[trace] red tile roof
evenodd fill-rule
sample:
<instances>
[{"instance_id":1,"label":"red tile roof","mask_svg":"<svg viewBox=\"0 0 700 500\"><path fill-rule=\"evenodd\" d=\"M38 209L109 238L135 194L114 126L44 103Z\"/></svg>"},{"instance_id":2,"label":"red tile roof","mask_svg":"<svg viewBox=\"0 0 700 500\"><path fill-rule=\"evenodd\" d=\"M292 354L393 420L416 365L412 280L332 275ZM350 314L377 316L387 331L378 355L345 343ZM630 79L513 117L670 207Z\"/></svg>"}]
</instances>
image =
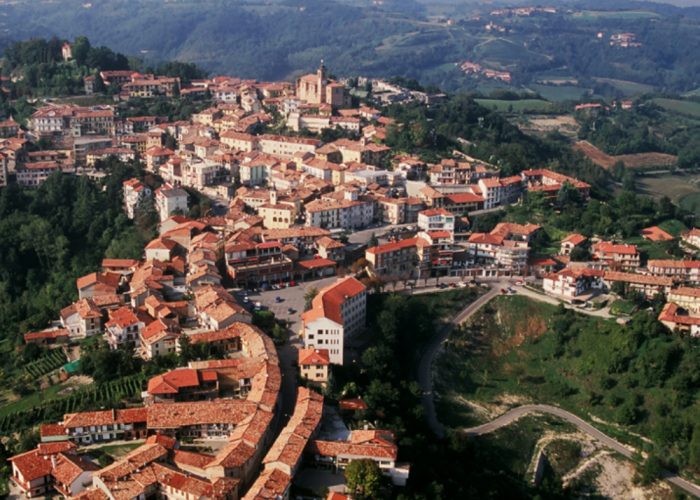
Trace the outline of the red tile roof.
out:
<instances>
[{"instance_id":1,"label":"red tile roof","mask_svg":"<svg viewBox=\"0 0 700 500\"><path fill-rule=\"evenodd\" d=\"M652 226L642 230L641 234L643 237L652 241L671 241L675 238L670 234L657 226Z\"/></svg>"},{"instance_id":2,"label":"red tile roof","mask_svg":"<svg viewBox=\"0 0 700 500\"><path fill-rule=\"evenodd\" d=\"M302 314L302 321L309 322L322 317L326 317L339 324L343 325L342 310L342 305L347 299L358 295L366 291L366 287L354 277L350 276L339 280L335 283L323 289L313 298L311 310L307 311Z\"/></svg>"},{"instance_id":3,"label":"red tile roof","mask_svg":"<svg viewBox=\"0 0 700 500\"><path fill-rule=\"evenodd\" d=\"M330 363L329 353L328 349L300 349L298 352L298 363L300 366L311 365L317 366L320 365L329 365Z\"/></svg>"}]
</instances>

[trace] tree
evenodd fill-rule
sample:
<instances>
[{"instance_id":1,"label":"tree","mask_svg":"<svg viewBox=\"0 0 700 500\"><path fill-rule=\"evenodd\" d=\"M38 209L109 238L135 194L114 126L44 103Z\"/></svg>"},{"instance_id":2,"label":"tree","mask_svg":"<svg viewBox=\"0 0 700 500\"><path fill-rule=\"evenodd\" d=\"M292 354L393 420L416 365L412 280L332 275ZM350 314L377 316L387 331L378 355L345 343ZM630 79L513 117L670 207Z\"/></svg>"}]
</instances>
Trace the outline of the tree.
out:
<instances>
[{"instance_id":1,"label":"tree","mask_svg":"<svg viewBox=\"0 0 700 500\"><path fill-rule=\"evenodd\" d=\"M305 311L307 311L311 309L313 300L318 294L319 292L317 288L313 287L312 286L304 295L304 305Z\"/></svg>"},{"instance_id":2,"label":"tree","mask_svg":"<svg viewBox=\"0 0 700 500\"><path fill-rule=\"evenodd\" d=\"M696 425L693 430L692 437L689 446L689 454L688 461L690 466L696 470L700 470L700 425Z\"/></svg>"},{"instance_id":3,"label":"tree","mask_svg":"<svg viewBox=\"0 0 700 500\"><path fill-rule=\"evenodd\" d=\"M375 461L366 459L354 460L350 462L346 468L344 474L348 488L356 498L377 498L381 489L382 481L382 474L380 469Z\"/></svg>"}]
</instances>

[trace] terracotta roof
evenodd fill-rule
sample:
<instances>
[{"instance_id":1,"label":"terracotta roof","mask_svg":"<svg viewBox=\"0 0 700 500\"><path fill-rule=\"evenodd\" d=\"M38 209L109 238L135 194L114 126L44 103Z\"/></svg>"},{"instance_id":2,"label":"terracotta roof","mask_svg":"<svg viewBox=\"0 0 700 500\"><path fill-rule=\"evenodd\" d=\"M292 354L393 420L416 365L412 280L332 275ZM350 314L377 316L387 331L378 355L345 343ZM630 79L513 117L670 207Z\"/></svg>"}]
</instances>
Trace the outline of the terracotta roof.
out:
<instances>
[{"instance_id":1,"label":"terracotta roof","mask_svg":"<svg viewBox=\"0 0 700 500\"><path fill-rule=\"evenodd\" d=\"M227 424L236 425L256 410L256 405L247 401L235 400L215 400L203 402L170 403L156 404L148 406L148 416L147 425L149 429L176 429L189 426L212 424L222 425Z\"/></svg>"},{"instance_id":2,"label":"terracotta roof","mask_svg":"<svg viewBox=\"0 0 700 500\"><path fill-rule=\"evenodd\" d=\"M367 410L368 406L360 397L356 398L344 399L339 401L339 406L340 410L347 411L356 411Z\"/></svg>"},{"instance_id":3,"label":"terracotta roof","mask_svg":"<svg viewBox=\"0 0 700 500\"><path fill-rule=\"evenodd\" d=\"M598 252L618 254L623 255L634 255L638 254L638 250L636 245L620 244L616 244L611 242L603 241L593 245L594 252Z\"/></svg>"},{"instance_id":4,"label":"terracotta roof","mask_svg":"<svg viewBox=\"0 0 700 500\"><path fill-rule=\"evenodd\" d=\"M36 449L22 454L13 456L9 459L20 472L24 480L28 482L50 475L52 469L51 464L51 460L41 457Z\"/></svg>"},{"instance_id":5,"label":"terracotta roof","mask_svg":"<svg viewBox=\"0 0 700 500\"><path fill-rule=\"evenodd\" d=\"M570 243L575 246L577 246L581 244L587 240L587 238L583 235L577 233L573 233L568 235L562 240L562 243Z\"/></svg>"},{"instance_id":6,"label":"terracotta roof","mask_svg":"<svg viewBox=\"0 0 700 500\"><path fill-rule=\"evenodd\" d=\"M655 268L686 269L696 269L700 268L700 260L685 260L663 259L650 259L647 263L647 269Z\"/></svg>"},{"instance_id":7,"label":"terracotta roof","mask_svg":"<svg viewBox=\"0 0 700 500\"><path fill-rule=\"evenodd\" d=\"M328 349L300 349L298 352L298 363L300 366L311 365L317 366L322 365L329 365L330 363L329 353Z\"/></svg>"},{"instance_id":8,"label":"terracotta roof","mask_svg":"<svg viewBox=\"0 0 700 500\"><path fill-rule=\"evenodd\" d=\"M616 281L644 285L669 287L673 285L673 280L670 278L639 274L609 271L605 271L604 278L607 281Z\"/></svg>"},{"instance_id":9,"label":"terracotta roof","mask_svg":"<svg viewBox=\"0 0 700 500\"><path fill-rule=\"evenodd\" d=\"M689 297L700 298L700 288L687 287L681 286L670 290L669 295L677 295Z\"/></svg>"},{"instance_id":10,"label":"terracotta roof","mask_svg":"<svg viewBox=\"0 0 700 500\"><path fill-rule=\"evenodd\" d=\"M105 272L106 273L94 272L77 279L76 283L79 290L95 285L100 284L107 288L117 289L121 279L121 275L117 273Z\"/></svg>"},{"instance_id":11,"label":"terracotta roof","mask_svg":"<svg viewBox=\"0 0 700 500\"><path fill-rule=\"evenodd\" d=\"M189 387L198 387L201 383L200 372L197 370L185 368L176 369L154 377L149 380L147 390L149 394L154 395L177 394L184 388Z\"/></svg>"},{"instance_id":12,"label":"terracotta roof","mask_svg":"<svg viewBox=\"0 0 700 500\"><path fill-rule=\"evenodd\" d=\"M358 295L366 291L366 287L354 277L350 276L339 280L335 283L321 290L312 301L312 308L301 315L304 322L309 322L322 317L326 317L337 323L342 325L344 321L342 317L342 305L347 299Z\"/></svg>"},{"instance_id":13,"label":"terracotta roof","mask_svg":"<svg viewBox=\"0 0 700 500\"><path fill-rule=\"evenodd\" d=\"M675 238L670 234L657 226L652 226L642 230L641 234L643 237L652 241L671 241Z\"/></svg>"}]
</instances>

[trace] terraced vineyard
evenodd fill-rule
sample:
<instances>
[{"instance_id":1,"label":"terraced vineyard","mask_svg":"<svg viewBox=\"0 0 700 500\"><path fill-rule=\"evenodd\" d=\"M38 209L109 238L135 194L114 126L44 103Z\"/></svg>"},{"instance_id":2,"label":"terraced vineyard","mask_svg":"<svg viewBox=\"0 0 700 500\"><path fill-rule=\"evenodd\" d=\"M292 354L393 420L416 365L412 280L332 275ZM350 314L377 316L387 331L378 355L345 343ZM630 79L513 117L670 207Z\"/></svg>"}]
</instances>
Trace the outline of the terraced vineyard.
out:
<instances>
[{"instance_id":1,"label":"terraced vineyard","mask_svg":"<svg viewBox=\"0 0 700 500\"><path fill-rule=\"evenodd\" d=\"M146 377L141 374L124 378L102 385L89 385L78 389L70 395L47 400L39 405L16 411L4 411L0 408L0 434L6 434L10 432L17 432L37 424L61 420L65 413L113 407L122 402L139 397L146 381Z\"/></svg>"},{"instance_id":2,"label":"terraced vineyard","mask_svg":"<svg viewBox=\"0 0 700 500\"><path fill-rule=\"evenodd\" d=\"M54 349L36 360L28 364L24 368L25 372L37 379L57 369L67 362L66 354L60 349Z\"/></svg>"}]
</instances>

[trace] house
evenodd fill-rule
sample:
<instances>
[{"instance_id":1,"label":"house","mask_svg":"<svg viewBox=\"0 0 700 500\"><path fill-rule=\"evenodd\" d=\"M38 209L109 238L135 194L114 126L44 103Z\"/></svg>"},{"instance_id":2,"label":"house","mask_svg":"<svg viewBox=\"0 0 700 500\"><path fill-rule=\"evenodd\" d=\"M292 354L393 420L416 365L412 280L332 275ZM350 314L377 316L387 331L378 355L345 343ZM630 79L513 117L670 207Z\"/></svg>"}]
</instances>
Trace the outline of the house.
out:
<instances>
[{"instance_id":1,"label":"house","mask_svg":"<svg viewBox=\"0 0 700 500\"><path fill-rule=\"evenodd\" d=\"M330 354L328 349L300 349L298 352L298 363L300 370L301 377L311 382L316 382L322 384L326 384L329 379Z\"/></svg>"},{"instance_id":2,"label":"house","mask_svg":"<svg viewBox=\"0 0 700 500\"><path fill-rule=\"evenodd\" d=\"M54 328L35 332L29 332L24 334L23 336L25 344L33 343L39 345L48 346L68 343L70 336L68 329L64 328Z\"/></svg>"},{"instance_id":3,"label":"house","mask_svg":"<svg viewBox=\"0 0 700 500\"><path fill-rule=\"evenodd\" d=\"M640 264L640 255L636 245L626 244L617 244L613 242L601 241L592 245L592 255L594 259L599 261L608 268L612 269L633 270L639 268Z\"/></svg>"},{"instance_id":4,"label":"house","mask_svg":"<svg viewBox=\"0 0 700 500\"><path fill-rule=\"evenodd\" d=\"M144 407L137 408L104 410L65 414L61 424L64 428L69 439L77 444L85 445L95 443L120 439L126 440L143 438L146 434L147 412Z\"/></svg>"},{"instance_id":5,"label":"house","mask_svg":"<svg viewBox=\"0 0 700 500\"><path fill-rule=\"evenodd\" d=\"M139 331L139 353L143 359L147 361L163 355L174 354L177 350L177 341L180 335L179 328L171 321L166 321L160 318L153 321Z\"/></svg>"},{"instance_id":6,"label":"house","mask_svg":"<svg viewBox=\"0 0 700 500\"><path fill-rule=\"evenodd\" d=\"M27 498L31 498L49 494L54 491L66 498L72 498L79 494L92 484L93 473L99 469L98 465L75 453L75 447L72 443L64 442L65 443L41 444L34 450L14 456L9 459L12 468L11 479Z\"/></svg>"},{"instance_id":7,"label":"house","mask_svg":"<svg viewBox=\"0 0 700 500\"><path fill-rule=\"evenodd\" d=\"M654 226L642 229L641 234L642 237L651 241L658 242L673 241L675 238L670 234L657 226Z\"/></svg>"},{"instance_id":8,"label":"house","mask_svg":"<svg viewBox=\"0 0 700 500\"><path fill-rule=\"evenodd\" d=\"M252 319L251 315L244 307L239 304L233 296L220 286L212 285L206 285L198 287L194 291L194 300L196 313L199 319L199 324L211 330L220 330L230 326L235 322L251 323Z\"/></svg>"},{"instance_id":9,"label":"house","mask_svg":"<svg viewBox=\"0 0 700 500\"><path fill-rule=\"evenodd\" d=\"M60 321L63 328L67 329L71 338L87 338L101 333L102 329L102 313L92 299L82 299L69 306L61 310L60 315Z\"/></svg>"},{"instance_id":10,"label":"house","mask_svg":"<svg viewBox=\"0 0 700 500\"><path fill-rule=\"evenodd\" d=\"M219 393L219 383L217 374L214 370L209 371L186 368L179 368L154 377L149 380L147 388L148 399L154 403L167 402L201 401L214 399Z\"/></svg>"},{"instance_id":11,"label":"house","mask_svg":"<svg viewBox=\"0 0 700 500\"><path fill-rule=\"evenodd\" d=\"M581 198L585 200L590 197L590 185L577 179L546 169L532 169L530 170L525 170L521 172L522 181L529 192L542 192L547 198L555 198L565 184L576 190Z\"/></svg>"},{"instance_id":12,"label":"house","mask_svg":"<svg viewBox=\"0 0 700 500\"><path fill-rule=\"evenodd\" d=\"M171 239L166 237L159 237L148 243L145 248L145 257L146 261L156 260L155 261L167 262L172 260L178 247L177 243Z\"/></svg>"},{"instance_id":13,"label":"house","mask_svg":"<svg viewBox=\"0 0 700 500\"><path fill-rule=\"evenodd\" d=\"M312 301L312 308L302 314L302 332L305 349L328 349L330 362L336 364L343 365L344 343L345 339L353 337L364 328L366 315L366 287L354 277L347 277L338 280L333 284L321 290Z\"/></svg>"},{"instance_id":14,"label":"house","mask_svg":"<svg viewBox=\"0 0 700 500\"><path fill-rule=\"evenodd\" d=\"M327 236L323 236L314 242L314 246L319 254L318 255L324 259L328 259L337 262L343 262L345 259L345 245L341 242Z\"/></svg>"},{"instance_id":15,"label":"house","mask_svg":"<svg viewBox=\"0 0 700 500\"><path fill-rule=\"evenodd\" d=\"M105 339L112 349L116 349L125 344L134 344L138 342L141 331L144 327L144 323L136 314L130 306L124 306L114 311L110 312L110 318L105 324Z\"/></svg>"},{"instance_id":16,"label":"house","mask_svg":"<svg viewBox=\"0 0 700 500\"><path fill-rule=\"evenodd\" d=\"M582 246L586 243L587 239L586 237L577 233L573 233L568 235L563 239L561 241L560 251L560 255L570 255L574 248L577 248Z\"/></svg>"},{"instance_id":17,"label":"house","mask_svg":"<svg viewBox=\"0 0 700 500\"><path fill-rule=\"evenodd\" d=\"M94 272L77 279L76 283L80 299L91 298L108 295L116 295L122 279L122 275L117 273L107 272Z\"/></svg>"},{"instance_id":18,"label":"house","mask_svg":"<svg viewBox=\"0 0 700 500\"><path fill-rule=\"evenodd\" d=\"M383 474L389 477L395 485L405 486L409 473L408 466L397 466L398 447L395 443L395 437L390 431L376 430L353 430L347 439L342 441L314 439L309 444L309 452L317 463L327 465L342 470L354 460L372 460L378 465Z\"/></svg>"},{"instance_id":19,"label":"house","mask_svg":"<svg viewBox=\"0 0 700 500\"><path fill-rule=\"evenodd\" d=\"M692 337L696 337L700 336L700 317L695 313L691 313L673 302L667 302L658 317L658 320L665 326L673 332L684 333L689 333Z\"/></svg>"},{"instance_id":20,"label":"house","mask_svg":"<svg viewBox=\"0 0 700 500\"><path fill-rule=\"evenodd\" d=\"M681 240L685 243L694 247L700 248L700 229L696 228L692 228L692 229L688 231L681 234Z\"/></svg>"}]
</instances>

